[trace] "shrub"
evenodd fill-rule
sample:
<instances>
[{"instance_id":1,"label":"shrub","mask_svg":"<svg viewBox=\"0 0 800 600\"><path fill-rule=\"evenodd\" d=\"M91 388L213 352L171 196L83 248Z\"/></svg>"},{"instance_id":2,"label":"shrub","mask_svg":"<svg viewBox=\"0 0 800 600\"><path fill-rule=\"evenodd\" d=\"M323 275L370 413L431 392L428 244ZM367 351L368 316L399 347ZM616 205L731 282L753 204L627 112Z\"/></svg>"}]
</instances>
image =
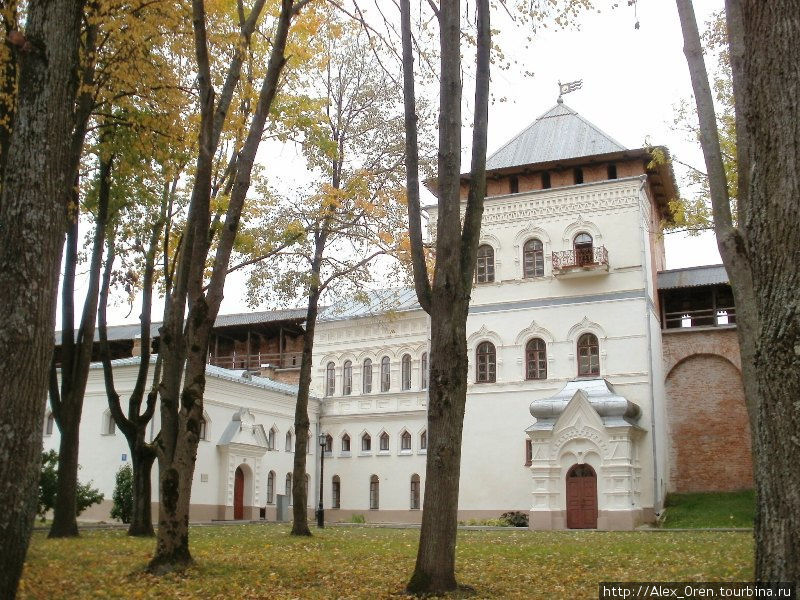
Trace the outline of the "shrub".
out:
<instances>
[{"instance_id":1,"label":"shrub","mask_svg":"<svg viewBox=\"0 0 800 600\"><path fill-rule=\"evenodd\" d=\"M131 522L133 507L133 472L130 464L126 464L117 471L114 491L112 496L113 502L113 506L110 514L112 518L117 519L126 524Z\"/></svg>"},{"instance_id":2,"label":"shrub","mask_svg":"<svg viewBox=\"0 0 800 600\"><path fill-rule=\"evenodd\" d=\"M529 527L529 514L519 511L509 512L503 513L500 518L506 526L515 527Z\"/></svg>"},{"instance_id":3,"label":"shrub","mask_svg":"<svg viewBox=\"0 0 800 600\"><path fill-rule=\"evenodd\" d=\"M362 524L366 522L364 515L360 514L353 514L350 519L351 524L352 523L362 523Z\"/></svg>"},{"instance_id":4,"label":"shrub","mask_svg":"<svg viewBox=\"0 0 800 600\"><path fill-rule=\"evenodd\" d=\"M57 477L58 455L54 450L42 453L42 463L40 475L39 491L37 511L38 516L44 521L46 513L54 507L57 491ZM77 487L77 497L76 516L85 511L89 506L102 502L105 496L96 489L91 487L91 483L79 483Z\"/></svg>"}]
</instances>

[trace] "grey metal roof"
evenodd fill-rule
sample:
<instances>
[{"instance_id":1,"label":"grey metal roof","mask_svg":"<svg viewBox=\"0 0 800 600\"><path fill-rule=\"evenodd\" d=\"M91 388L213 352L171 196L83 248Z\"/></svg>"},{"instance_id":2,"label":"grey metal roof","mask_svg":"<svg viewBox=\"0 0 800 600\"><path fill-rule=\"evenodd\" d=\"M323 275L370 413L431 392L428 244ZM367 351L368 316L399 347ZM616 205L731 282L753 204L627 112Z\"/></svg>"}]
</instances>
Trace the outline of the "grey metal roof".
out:
<instances>
[{"instance_id":1,"label":"grey metal roof","mask_svg":"<svg viewBox=\"0 0 800 600\"><path fill-rule=\"evenodd\" d=\"M487 170L498 169L617 152L627 150L624 146L563 103L559 103L538 118L533 123L495 152L487 160Z\"/></svg>"},{"instance_id":2,"label":"grey metal roof","mask_svg":"<svg viewBox=\"0 0 800 600\"><path fill-rule=\"evenodd\" d=\"M320 313L320 320L327 321L333 321L361 317L373 316L393 311L397 312L415 310L420 309L414 288L408 287L366 291L361 298L349 299L333 305Z\"/></svg>"},{"instance_id":3,"label":"grey metal roof","mask_svg":"<svg viewBox=\"0 0 800 600\"><path fill-rule=\"evenodd\" d=\"M216 378L256 387L296 397L298 392L298 386L272 380L268 378L250 375L246 371L238 370L231 370L208 364L206 366L206 375ZM112 360L112 367L138 366L142 360L140 356ZM89 369L102 369L102 362L95 362L90 365ZM151 355L150 360L150 364L155 364L157 359L157 355Z\"/></svg>"},{"instance_id":4,"label":"grey metal roof","mask_svg":"<svg viewBox=\"0 0 800 600\"><path fill-rule=\"evenodd\" d=\"M306 308L289 309L243 313L223 315L218 315L214 328L257 324L293 320L304 320L306 316ZM109 341L131 340L140 335L140 324L131 324L129 325L121 325L109 326L107 332ZM151 323L150 331L152 337L160 335L158 331L162 323L158 321ZM55 343L59 346L62 342L61 331L55 331ZM99 331L95 329L95 341L99 341Z\"/></svg>"},{"instance_id":5,"label":"grey metal roof","mask_svg":"<svg viewBox=\"0 0 800 600\"><path fill-rule=\"evenodd\" d=\"M723 265L707 265L658 272L658 289L664 290L669 289L725 284L729 282L728 276Z\"/></svg>"}]
</instances>

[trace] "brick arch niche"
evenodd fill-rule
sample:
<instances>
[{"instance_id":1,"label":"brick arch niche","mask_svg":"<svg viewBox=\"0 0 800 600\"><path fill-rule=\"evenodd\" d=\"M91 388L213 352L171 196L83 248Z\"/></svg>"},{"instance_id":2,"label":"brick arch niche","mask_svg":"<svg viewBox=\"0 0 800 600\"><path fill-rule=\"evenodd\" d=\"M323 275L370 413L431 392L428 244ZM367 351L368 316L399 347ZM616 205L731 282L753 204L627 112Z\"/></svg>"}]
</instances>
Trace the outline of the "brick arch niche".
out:
<instances>
[{"instance_id":1,"label":"brick arch niche","mask_svg":"<svg viewBox=\"0 0 800 600\"><path fill-rule=\"evenodd\" d=\"M679 492L732 491L754 487L749 426L740 371L734 363L725 356L712 353L689 354L677 362L668 373L666 381L670 491Z\"/></svg>"}]
</instances>

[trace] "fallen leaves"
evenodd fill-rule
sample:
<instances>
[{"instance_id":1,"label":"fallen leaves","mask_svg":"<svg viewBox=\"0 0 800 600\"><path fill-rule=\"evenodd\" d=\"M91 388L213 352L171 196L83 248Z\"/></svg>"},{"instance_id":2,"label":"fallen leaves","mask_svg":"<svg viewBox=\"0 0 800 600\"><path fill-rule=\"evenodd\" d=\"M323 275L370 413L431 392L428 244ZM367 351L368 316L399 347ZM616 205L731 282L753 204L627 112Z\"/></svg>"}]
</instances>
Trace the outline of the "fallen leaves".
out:
<instances>
[{"instance_id":1,"label":"fallen leaves","mask_svg":"<svg viewBox=\"0 0 800 600\"><path fill-rule=\"evenodd\" d=\"M154 540L130 538L122 531L84 531L79 539L47 540L43 531L34 533L18 597L24 599L93 598L181 599L386 598L400 596L414 563L419 529L346 528L330 527L309 538L291 537L287 526L271 524L191 528L191 549L197 565L184 574L158 578L142 572L153 550ZM525 530L460 532L457 542L457 575L459 582L475 588L477 598L596 598L598 582L618 580L751 580L753 575L753 546L751 534L734 532L532 532Z\"/></svg>"}]
</instances>

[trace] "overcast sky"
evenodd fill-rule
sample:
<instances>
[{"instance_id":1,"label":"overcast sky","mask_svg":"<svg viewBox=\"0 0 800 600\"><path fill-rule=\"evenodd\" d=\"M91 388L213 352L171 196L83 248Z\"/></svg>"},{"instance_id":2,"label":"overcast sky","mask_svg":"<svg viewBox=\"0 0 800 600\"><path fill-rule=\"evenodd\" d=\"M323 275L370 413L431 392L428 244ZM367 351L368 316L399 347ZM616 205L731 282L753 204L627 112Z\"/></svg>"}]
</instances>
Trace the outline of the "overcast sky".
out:
<instances>
[{"instance_id":1,"label":"overcast sky","mask_svg":"<svg viewBox=\"0 0 800 600\"><path fill-rule=\"evenodd\" d=\"M619 0L617 10L582 15L578 31L548 31L538 34L531 49L524 50L522 31L503 26L500 40L507 55L514 54L520 64L508 71L493 69L492 90L495 99L506 98L506 102L497 102L490 107L488 140L489 154L495 150L555 104L558 94L557 81L583 80L583 88L566 96L564 102L628 148L640 148L647 142L666 146L682 160L702 167L702 158L696 145L688 142L672 126L675 105L691 93L675 4L672 0L639 0L636 10L625 0ZM666 239L668 269L721 262L712 235L688 238L685 234L667 234ZM267 173L286 172L286 165L297 160L296 149L270 147L260 154L267 166ZM227 286L221 313L248 311L243 299L241 278L233 277ZM712 12L722 8L724 0L695 0L695 6L701 28ZM139 310L138 305L126 320L127 307L110 310L110 320L115 323L136 320ZM296 175L270 177L277 185L296 184ZM472 81L465 81L465 95L472 95ZM598 6L609 7L613 0L594 0ZM159 318L161 308L154 310L154 318ZM464 140L469 141L469 132L465 130ZM534 77L523 75L526 71L532 72ZM638 17L639 29L633 27Z\"/></svg>"}]
</instances>

